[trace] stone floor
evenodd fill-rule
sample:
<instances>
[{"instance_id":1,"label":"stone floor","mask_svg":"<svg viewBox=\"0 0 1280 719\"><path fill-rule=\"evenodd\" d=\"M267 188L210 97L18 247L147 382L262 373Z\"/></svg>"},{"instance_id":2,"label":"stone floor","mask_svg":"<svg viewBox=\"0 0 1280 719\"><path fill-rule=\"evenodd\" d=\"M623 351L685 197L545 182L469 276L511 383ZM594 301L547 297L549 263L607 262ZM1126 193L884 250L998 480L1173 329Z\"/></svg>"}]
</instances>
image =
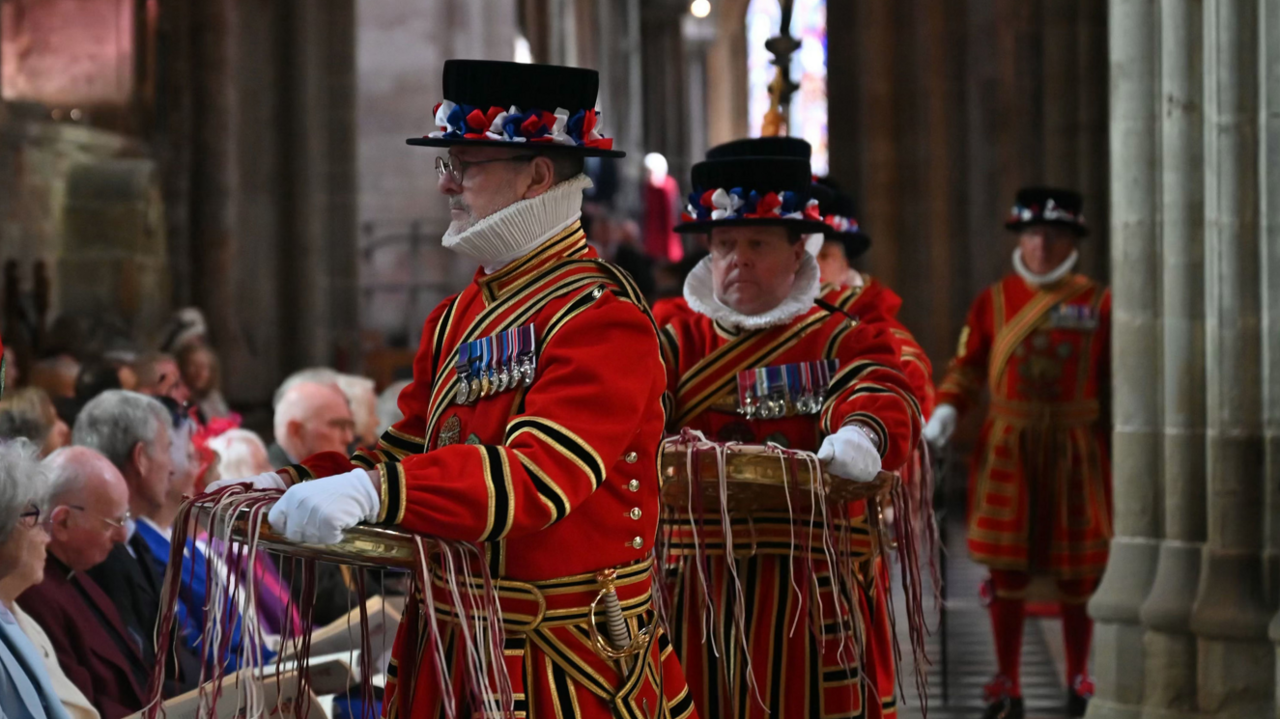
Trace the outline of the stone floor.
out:
<instances>
[{"instance_id":1,"label":"stone floor","mask_svg":"<svg viewBox=\"0 0 1280 719\"><path fill-rule=\"evenodd\" d=\"M964 526L954 521L944 522L949 553L945 569L948 588L945 629L947 637L946 683L944 687L941 631L935 631L928 641L928 650L932 665L929 669L928 719L978 719L983 711L982 688L995 672L995 657L988 616L978 599L978 587L986 575L985 568L970 561L964 548ZM1056 619L1030 619L1024 634L1022 681L1028 719L1060 719L1064 717L1065 685L1062 675L1060 624ZM903 681L904 689L899 716L903 719L919 719L924 716L909 667ZM904 654L909 646L904 622L898 628ZM901 592L894 591L898 617L905 616ZM895 567L895 588L898 574Z\"/></svg>"}]
</instances>

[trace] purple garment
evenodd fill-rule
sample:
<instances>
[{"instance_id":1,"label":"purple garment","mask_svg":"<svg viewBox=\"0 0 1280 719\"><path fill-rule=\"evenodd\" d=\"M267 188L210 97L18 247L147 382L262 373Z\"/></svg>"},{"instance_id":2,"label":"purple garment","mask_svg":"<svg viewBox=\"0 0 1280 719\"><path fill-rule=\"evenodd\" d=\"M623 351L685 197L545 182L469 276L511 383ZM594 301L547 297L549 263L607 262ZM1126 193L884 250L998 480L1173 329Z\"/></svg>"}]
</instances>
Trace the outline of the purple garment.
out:
<instances>
[{"instance_id":1,"label":"purple garment","mask_svg":"<svg viewBox=\"0 0 1280 719\"><path fill-rule=\"evenodd\" d=\"M271 635L282 636L286 627L291 627L291 637L301 637L305 630L298 607L292 603L290 590L284 581L275 563L267 552L259 550L254 563L257 613L258 623L263 632ZM243 564L247 557L233 553L228 554L219 550L219 554L227 558L228 564L241 578L242 583L246 579Z\"/></svg>"}]
</instances>

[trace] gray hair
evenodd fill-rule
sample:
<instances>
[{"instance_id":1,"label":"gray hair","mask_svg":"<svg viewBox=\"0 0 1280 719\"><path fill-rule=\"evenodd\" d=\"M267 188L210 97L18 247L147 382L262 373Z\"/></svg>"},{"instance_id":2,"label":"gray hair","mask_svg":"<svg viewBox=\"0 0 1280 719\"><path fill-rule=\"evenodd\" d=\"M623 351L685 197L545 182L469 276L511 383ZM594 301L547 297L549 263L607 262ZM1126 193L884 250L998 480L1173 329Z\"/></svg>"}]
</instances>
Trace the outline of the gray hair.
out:
<instances>
[{"instance_id":1,"label":"gray hair","mask_svg":"<svg viewBox=\"0 0 1280 719\"><path fill-rule=\"evenodd\" d=\"M398 398L402 391L410 384L412 380L403 380L390 385L379 395L377 403L377 413L379 420L378 436L380 437L390 427L403 419L403 415L398 406Z\"/></svg>"},{"instance_id":2,"label":"gray hair","mask_svg":"<svg viewBox=\"0 0 1280 719\"><path fill-rule=\"evenodd\" d=\"M108 458L115 466L123 471L128 464L134 447L141 441L151 452L158 434L170 425L170 416L164 406L155 399L139 393L125 390L108 390L87 403L78 415L73 432L73 444L93 448Z\"/></svg>"},{"instance_id":3,"label":"gray hair","mask_svg":"<svg viewBox=\"0 0 1280 719\"><path fill-rule=\"evenodd\" d=\"M324 367L312 367L296 371L290 375L282 382L273 395L272 404L273 410L277 409L289 390L298 385L305 383L337 386L339 374L336 370Z\"/></svg>"},{"instance_id":4,"label":"gray hair","mask_svg":"<svg viewBox=\"0 0 1280 719\"><path fill-rule=\"evenodd\" d=\"M0 441L0 543L7 541L18 522L19 515L32 503L43 510L48 497L49 485L46 471L39 460L39 448L24 438Z\"/></svg>"}]
</instances>

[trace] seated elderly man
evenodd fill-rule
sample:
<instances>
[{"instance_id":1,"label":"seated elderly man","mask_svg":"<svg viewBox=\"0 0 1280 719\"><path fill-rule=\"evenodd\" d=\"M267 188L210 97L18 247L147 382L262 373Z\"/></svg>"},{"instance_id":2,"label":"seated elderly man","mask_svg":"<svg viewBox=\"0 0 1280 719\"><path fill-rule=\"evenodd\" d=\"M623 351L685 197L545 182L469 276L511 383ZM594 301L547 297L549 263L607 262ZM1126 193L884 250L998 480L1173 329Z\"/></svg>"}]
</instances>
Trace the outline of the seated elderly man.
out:
<instances>
[{"instance_id":1,"label":"seated elderly man","mask_svg":"<svg viewBox=\"0 0 1280 719\"><path fill-rule=\"evenodd\" d=\"M128 489L129 509L134 519L169 525L174 501L174 456L182 457L187 447L176 445L171 415L158 400L132 391L110 390L93 399L82 409L73 431L73 444L91 448L105 455L123 476ZM103 588L121 615L132 642L149 666L156 661L155 628L159 614L164 562L168 559L167 545L160 556L155 553L159 545L148 541L135 521L128 524L125 544L113 548L106 560L89 572L92 578ZM199 661L192 637L187 642L177 641L174 650L175 664L169 672L164 694L171 695L196 687L199 676Z\"/></svg>"},{"instance_id":2,"label":"seated elderly man","mask_svg":"<svg viewBox=\"0 0 1280 719\"><path fill-rule=\"evenodd\" d=\"M339 372L325 368L308 368L293 374L284 381L273 399L275 413L273 422L275 441L267 450L273 469L281 469L320 452L346 453L354 442L356 425L348 398L339 385ZM361 599L356 595L350 568L323 563L317 565L315 601L311 608L311 619L318 626L325 625L347 614L351 607L359 605ZM281 563L282 573L291 586L295 598L300 599L301 582L293 582L293 563ZM369 586L378 586L379 582L372 582Z\"/></svg>"},{"instance_id":3,"label":"seated elderly man","mask_svg":"<svg viewBox=\"0 0 1280 719\"><path fill-rule=\"evenodd\" d=\"M49 542L43 580L18 597L18 605L42 627L51 642L63 671L105 719L117 719L141 710L150 669L110 599L87 572L103 562L115 545L125 540L125 524L129 519L129 491L121 474L101 453L82 447L69 447L57 451L44 462L51 476L48 510Z\"/></svg>"},{"instance_id":4,"label":"seated elderly man","mask_svg":"<svg viewBox=\"0 0 1280 719\"><path fill-rule=\"evenodd\" d=\"M276 468L287 466L319 452L330 451L347 452L354 440L355 424L349 401L337 384L337 372L328 380L309 380L293 383L286 381L276 403L273 424L275 441L269 448L269 457Z\"/></svg>"}]
</instances>

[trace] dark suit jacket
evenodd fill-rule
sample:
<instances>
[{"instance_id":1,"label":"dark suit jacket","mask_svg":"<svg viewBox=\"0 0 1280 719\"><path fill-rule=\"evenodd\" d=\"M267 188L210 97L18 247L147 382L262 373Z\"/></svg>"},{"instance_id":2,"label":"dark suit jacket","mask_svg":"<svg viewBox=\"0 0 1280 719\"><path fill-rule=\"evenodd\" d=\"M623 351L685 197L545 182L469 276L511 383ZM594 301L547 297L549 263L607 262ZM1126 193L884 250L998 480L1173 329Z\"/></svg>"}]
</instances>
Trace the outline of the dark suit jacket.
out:
<instances>
[{"instance_id":1,"label":"dark suit jacket","mask_svg":"<svg viewBox=\"0 0 1280 719\"><path fill-rule=\"evenodd\" d=\"M18 598L18 605L45 630L64 672L98 710L103 719L120 719L143 708L148 673L141 654L129 639L115 607L95 582L83 573L73 573L50 553L47 559L43 583L29 589Z\"/></svg>"},{"instance_id":2,"label":"dark suit jacket","mask_svg":"<svg viewBox=\"0 0 1280 719\"><path fill-rule=\"evenodd\" d=\"M130 639L147 666L154 666L156 659L155 630L159 617L163 578L155 572L149 548L135 533L128 544L139 557L134 556L124 544L116 545L103 563L89 570L88 574L109 598L116 609ZM163 693L166 698L178 695L199 686L200 659L180 641L174 641L166 655L170 662ZM168 558L161 558L162 564Z\"/></svg>"},{"instance_id":3,"label":"dark suit jacket","mask_svg":"<svg viewBox=\"0 0 1280 719\"><path fill-rule=\"evenodd\" d=\"M292 465L294 462L289 459L288 455L282 447L274 441L268 448L268 458L273 468L278 469Z\"/></svg>"}]
</instances>

